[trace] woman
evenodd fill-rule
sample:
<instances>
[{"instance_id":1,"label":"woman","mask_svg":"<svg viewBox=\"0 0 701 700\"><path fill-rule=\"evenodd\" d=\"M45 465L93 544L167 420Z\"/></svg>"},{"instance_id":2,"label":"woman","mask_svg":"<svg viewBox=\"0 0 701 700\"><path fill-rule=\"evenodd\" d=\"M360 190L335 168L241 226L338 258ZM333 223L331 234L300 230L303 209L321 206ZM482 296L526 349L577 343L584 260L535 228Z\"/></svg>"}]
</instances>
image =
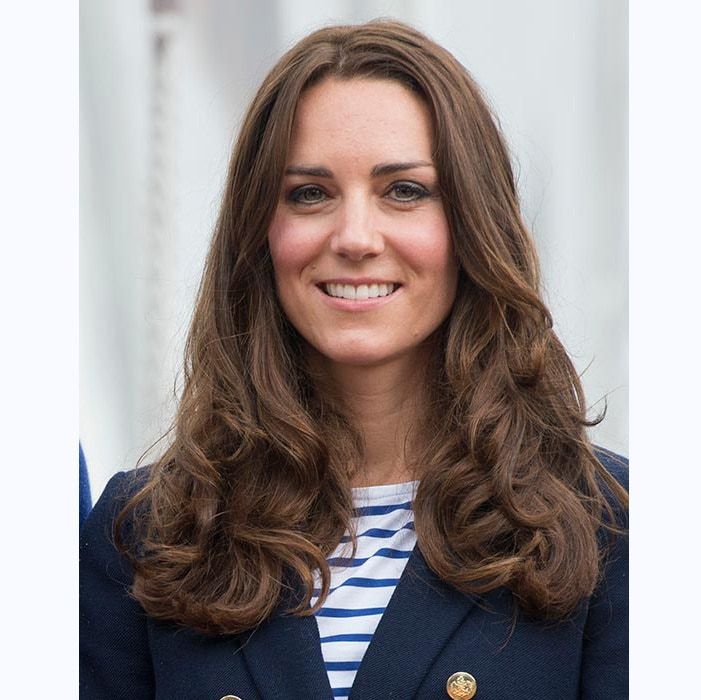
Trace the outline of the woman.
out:
<instances>
[{"instance_id":1,"label":"woman","mask_svg":"<svg viewBox=\"0 0 701 700\"><path fill-rule=\"evenodd\" d=\"M477 86L450 53L399 22L372 22L362 26L322 28L291 49L268 75L249 109L234 154L187 344L185 383L171 447L154 466L113 477L83 530L81 548L81 690L83 698L480 698L627 698L626 547L621 532L626 503L623 461L588 444L583 396L576 372L552 329L551 318L539 295L535 247L523 224L507 150Z\"/></svg>"}]
</instances>

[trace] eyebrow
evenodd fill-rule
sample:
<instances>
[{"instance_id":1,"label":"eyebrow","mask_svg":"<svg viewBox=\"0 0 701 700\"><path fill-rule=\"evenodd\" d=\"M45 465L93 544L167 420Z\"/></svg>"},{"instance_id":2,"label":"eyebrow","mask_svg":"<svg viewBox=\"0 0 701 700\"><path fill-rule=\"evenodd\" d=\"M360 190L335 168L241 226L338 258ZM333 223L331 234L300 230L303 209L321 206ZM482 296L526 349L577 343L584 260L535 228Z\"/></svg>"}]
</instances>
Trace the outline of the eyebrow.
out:
<instances>
[{"instance_id":1,"label":"eyebrow","mask_svg":"<svg viewBox=\"0 0 701 700\"><path fill-rule=\"evenodd\" d=\"M406 170L427 167L434 167L433 162L423 161L411 161L409 162L402 162L378 164L372 168L371 174L373 177L378 176L392 174Z\"/></svg>"},{"instance_id":2,"label":"eyebrow","mask_svg":"<svg viewBox=\"0 0 701 700\"><path fill-rule=\"evenodd\" d=\"M407 170L426 167L434 167L433 162L423 161L409 161L405 162L384 163L374 166L371 171L371 176L375 177L392 174ZM315 166L293 165L286 168L285 175L302 175L323 178L332 178L333 174L329 169L319 166Z\"/></svg>"}]
</instances>

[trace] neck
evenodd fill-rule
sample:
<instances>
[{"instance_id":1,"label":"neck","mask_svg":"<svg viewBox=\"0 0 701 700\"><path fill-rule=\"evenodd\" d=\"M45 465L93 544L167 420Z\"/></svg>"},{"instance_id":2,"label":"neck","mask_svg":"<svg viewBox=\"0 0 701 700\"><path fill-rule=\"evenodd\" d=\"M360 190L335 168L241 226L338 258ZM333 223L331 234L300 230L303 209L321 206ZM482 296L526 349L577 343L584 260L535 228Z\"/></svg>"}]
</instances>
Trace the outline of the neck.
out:
<instances>
[{"instance_id":1,"label":"neck","mask_svg":"<svg viewBox=\"0 0 701 700\"><path fill-rule=\"evenodd\" d=\"M364 460L352 478L352 486L368 486L402 482L417 478L412 466L412 457L426 406L426 384L427 354L423 352L421 357L403 358L377 366L340 366L317 356L312 363L317 374L321 377L319 389L337 396L362 436L364 448Z\"/></svg>"}]
</instances>

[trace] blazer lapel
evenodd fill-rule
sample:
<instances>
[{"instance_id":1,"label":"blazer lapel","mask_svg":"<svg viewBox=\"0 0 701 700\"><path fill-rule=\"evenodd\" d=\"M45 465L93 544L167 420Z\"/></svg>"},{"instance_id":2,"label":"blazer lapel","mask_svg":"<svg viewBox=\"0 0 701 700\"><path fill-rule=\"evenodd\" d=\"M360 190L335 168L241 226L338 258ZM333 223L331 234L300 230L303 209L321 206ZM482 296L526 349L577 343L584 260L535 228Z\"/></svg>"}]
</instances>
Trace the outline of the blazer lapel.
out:
<instances>
[{"instance_id":1,"label":"blazer lapel","mask_svg":"<svg viewBox=\"0 0 701 700\"><path fill-rule=\"evenodd\" d=\"M320 639L316 620L313 616L301 617L278 614L253 631L247 641L242 644L241 651L262 698L266 700L325 700L333 698L321 651Z\"/></svg>"},{"instance_id":2,"label":"blazer lapel","mask_svg":"<svg viewBox=\"0 0 701 700\"><path fill-rule=\"evenodd\" d=\"M421 682L448 639L459 626L475 604L472 599L444 583L431 570L416 546L397 587L382 617L357 673L349 700L386 700L390 698L410 698L415 696Z\"/></svg>"}]
</instances>

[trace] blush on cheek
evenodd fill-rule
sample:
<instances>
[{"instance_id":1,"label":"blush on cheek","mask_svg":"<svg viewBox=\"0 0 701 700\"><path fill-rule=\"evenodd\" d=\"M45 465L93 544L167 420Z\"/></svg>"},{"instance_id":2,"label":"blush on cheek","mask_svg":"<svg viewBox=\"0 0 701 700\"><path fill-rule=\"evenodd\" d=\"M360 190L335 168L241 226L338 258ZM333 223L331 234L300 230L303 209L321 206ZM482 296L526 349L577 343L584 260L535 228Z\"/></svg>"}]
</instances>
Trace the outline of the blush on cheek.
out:
<instances>
[{"instance_id":1,"label":"blush on cheek","mask_svg":"<svg viewBox=\"0 0 701 700\"><path fill-rule=\"evenodd\" d=\"M295 250L295 246L291 244L291 240L282 231L271 228L268 235L268 243L274 271L279 284L281 278L294 269L297 264L297 260L300 252Z\"/></svg>"},{"instance_id":2,"label":"blush on cheek","mask_svg":"<svg viewBox=\"0 0 701 700\"><path fill-rule=\"evenodd\" d=\"M319 252L319 244L318 237L313 236L303 227L296 227L283 216L276 216L271 225L268 232L268 243L274 268L277 274L287 271L300 273L306 268L310 270L316 266L315 259Z\"/></svg>"},{"instance_id":3,"label":"blush on cheek","mask_svg":"<svg viewBox=\"0 0 701 700\"><path fill-rule=\"evenodd\" d=\"M432 231L424 231L420 234L410 238L410 243L402 249L405 259L413 261L417 268L430 268L437 271L450 269L457 266L450 241L446 239L445 235L439 236Z\"/></svg>"},{"instance_id":4,"label":"blush on cheek","mask_svg":"<svg viewBox=\"0 0 701 700\"><path fill-rule=\"evenodd\" d=\"M268 246L274 263L279 254L280 248L282 247L283 241L282 231L278 223L276 215L270 225L267 236Z\"/></svg>"}]
</instances>

